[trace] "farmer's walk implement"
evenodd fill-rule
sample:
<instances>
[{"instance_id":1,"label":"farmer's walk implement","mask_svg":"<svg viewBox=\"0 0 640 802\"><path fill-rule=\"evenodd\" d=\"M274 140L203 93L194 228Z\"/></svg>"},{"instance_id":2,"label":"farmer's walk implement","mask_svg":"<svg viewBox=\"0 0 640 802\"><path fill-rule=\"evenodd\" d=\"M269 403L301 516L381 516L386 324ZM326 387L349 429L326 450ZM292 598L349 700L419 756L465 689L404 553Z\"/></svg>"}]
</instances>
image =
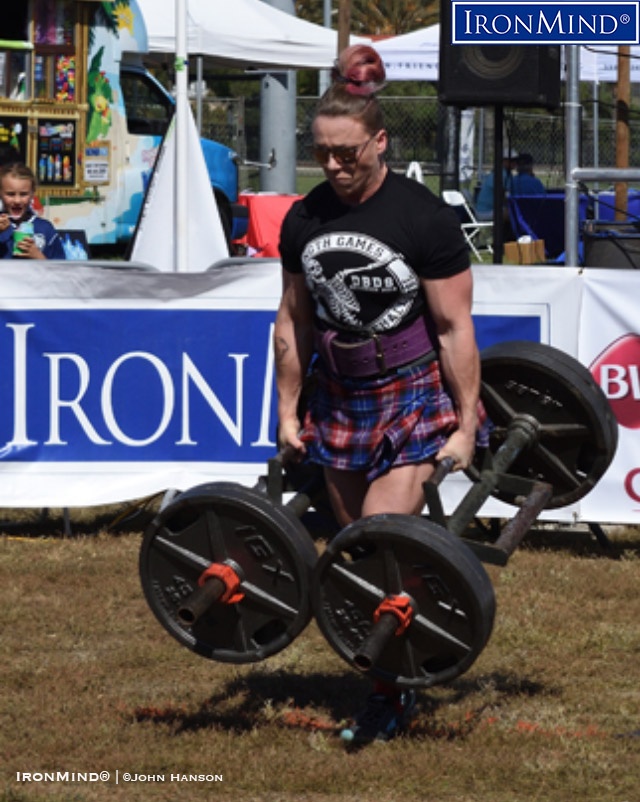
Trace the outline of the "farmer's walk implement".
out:
<instances>
[{"instance_id":1,"label":"farmer's walk implement","mask_svg":"<svg viewBox=\"0 0 640 802\"><path fill-rule=\"evenodd\" d=\"M471 666L490 638L495 612L494 590L482 562L504 566L542 510L573 504L592 489L610 465L617 446L617 425L607 400L586 367L553 347L527 342L505 342L482 351L482 399L493 426L488 448L478 453L468 475L473 484L451 515L446 518L437 488L452 466L445 460L424 488L427 516L384 515L363 518L335 535L319 559L313 540L300 519L324 491L319 475L312 472L302 485L289 477L281 454L268 462L268 473L252 490L232 483L208 483L182 493L158 514L145 533L140 558L141 581L149 604L164 627L185 646L211 659L239 663L261 660L283 649L303 630L313 613L330 646L351 666L378 679L406 687L427 687L453 679ZM490 495L518 508L492 544L464 539L465 532ZM294 492L290 502L283 503L284 491Z\"/></svg>"}]
</instances>

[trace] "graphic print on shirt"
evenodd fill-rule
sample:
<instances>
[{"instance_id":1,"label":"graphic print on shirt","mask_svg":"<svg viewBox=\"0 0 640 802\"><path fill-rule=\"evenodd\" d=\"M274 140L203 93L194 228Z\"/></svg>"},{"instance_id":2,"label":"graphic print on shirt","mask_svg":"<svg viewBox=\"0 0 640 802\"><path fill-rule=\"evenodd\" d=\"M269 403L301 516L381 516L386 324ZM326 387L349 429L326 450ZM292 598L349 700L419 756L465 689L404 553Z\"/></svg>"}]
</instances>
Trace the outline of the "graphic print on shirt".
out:
<instances>
[{"instance_id":1,"label":"graphic print on shirt","mask_svg":"<svg viewBox=\"0 0 640 802\"><path fill-rule=\"evenodd\" d=\"M39 233L34 233L33 237L36 247L43 252L47 244L46 238L43 234Z\"/></svg>"},{"instance_id":2,"label":"graphic print on shirt","mask_svg":"<svg viewBox=\"0 0 640 802\"><path fill-rule=\"evenodd\" d=\"M403 256L371 236L346 232L335 232L316 237L307 244L301 258L307 284L316 302L316 311L319 318L333 327L384 332L400 325L414 305L420 289L420 282L416 273L406 262Z\"/></svg>"}]
</instances>

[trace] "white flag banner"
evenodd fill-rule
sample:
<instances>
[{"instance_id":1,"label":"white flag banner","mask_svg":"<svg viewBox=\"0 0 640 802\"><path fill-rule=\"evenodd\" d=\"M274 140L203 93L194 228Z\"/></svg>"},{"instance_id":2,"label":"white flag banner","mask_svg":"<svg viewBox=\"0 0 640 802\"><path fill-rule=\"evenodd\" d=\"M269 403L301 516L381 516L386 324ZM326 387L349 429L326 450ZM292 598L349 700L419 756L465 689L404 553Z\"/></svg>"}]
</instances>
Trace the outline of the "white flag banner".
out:
<instances>
[{"instance_id":1,"label":"white flag banner","mask_svg":"<svg viewBox=\"0 0 640 802\"><path fill-rule=\"evenodd\" d=\"M164 139L147 193L134 239L131 255L132 260L150 265L163 272L199 272L205 270L215 262L230 256L213 191L209 181L207 170L192 112L187 109L187 166L188 192L183 202L187 204L187 222L188 255L187 264L176 264L176 151L176 120L175 115Z\"/></svg>"}]
</instances>

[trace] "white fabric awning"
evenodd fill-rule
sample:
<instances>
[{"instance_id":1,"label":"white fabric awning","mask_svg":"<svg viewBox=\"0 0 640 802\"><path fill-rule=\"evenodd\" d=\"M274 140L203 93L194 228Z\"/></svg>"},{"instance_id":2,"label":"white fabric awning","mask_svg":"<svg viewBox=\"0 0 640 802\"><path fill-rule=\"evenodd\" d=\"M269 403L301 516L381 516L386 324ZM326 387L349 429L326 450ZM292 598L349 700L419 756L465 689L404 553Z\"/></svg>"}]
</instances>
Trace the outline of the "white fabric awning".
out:
<instances>
[{"instance_id":1,"label":"white fabric awning","mask_svg":"<svg viewBox=\"0 0 640 802\"><path fill-rule=\"evenodd\" d=\"M337 31L305 21L258 0L188 0L187 39L187 54L205 56L221 64L261 68L265 67L330 69L337 55ZM176 53L175 0L137 0L147 28L150 53ZM370 42L366 39L353 37L350 42Z\"/></svg>"}]
</instances>

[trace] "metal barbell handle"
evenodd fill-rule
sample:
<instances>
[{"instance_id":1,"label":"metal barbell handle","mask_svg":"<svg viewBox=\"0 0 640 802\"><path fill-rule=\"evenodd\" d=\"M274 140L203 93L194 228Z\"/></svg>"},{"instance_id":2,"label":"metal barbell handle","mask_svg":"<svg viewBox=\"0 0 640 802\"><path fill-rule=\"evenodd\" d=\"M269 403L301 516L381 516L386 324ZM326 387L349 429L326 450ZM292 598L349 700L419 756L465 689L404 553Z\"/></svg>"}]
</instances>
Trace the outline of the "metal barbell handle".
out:
<instances>
[{"instance_id":1,"label":"metal barbell handle","mask_svg":"<svg viewBox=\"0 0 640 802\"><path fill-rule=\"evenodd\" d=\"M294 461L297 457L296 449L288 445L283 448L273 457L268 460L267 467L267 476L260 478L255 489L265 493L274 503L283 504L283 471L287 463ZM301 518L312 505L314 497L325 483L320 472L308 481L303 487L299 488L292 498L285 505L296 517Z\"/></svg>"},{"instance_id":2,"label":"metal barbell handle","mask_svg":"<svg viewBox=\"0 0 640 802\"><path fill-rule=\"evenodd\" d=\"M431 519L445 527L446 522L444 510L440 496L438 492L438 487L446 477L453 469L455 462L454 457L444 457L441 461L437 463L435 470L430 479L422 484L424 499Z\"/></svg>"},{"instance_id":3,"label":"metal barbell handle","mask_svg":"<svg viewBox=\"0 0 640 802\"><path fill-rule=\"evenodd\" d=\"M380 656L391 639L393 638L398 627L398 621L395 615L391 613L387 613L382 615L378 621L374 624L371 631L354 654L353 661L355 667L364 672L369 671L377 662Z\"/></svg>"},{"instance_id":4,"label":"metal barbell handle","mask_svg":"<svg viewBox=\"0 0 640 802\"><path fill-rule=\"evenodd\" d=\"M452 534L461 536L469 524L497 486L500 474L506 472L516 460L518 456L534 442L537 436L537 432L534 421L522 417L517 419L510 425L507 438L498 449L493 457L492 470L483 471L478 482L474 483L448 520L447 528Z\"/></svg>"},{"instance_id":5,"label":"metal barbell handle","mask_svg":"<svg viewBox=\"0 0 640 802\"><path fill-rule=\"evenodd\" d=\"M455 462L453 457L448 456L443 458L442 460L437 463L436 468L432 476L428 481L428 483L436 487L438 487L446 477L453 469Z\"/></svg>"},{"instance_id":6,"label":"metal barbell handle","mask_svg":"<svg viewBox=\"0 0 640 802\"><path fill-rule=\"evenodd\" d=\"M188 596L184 600L177 609L178 620L185 626L193 626L215 603L232 604L241 601L244 595L241 590L242 580L242 573L238 565L230 562L213 563L203 571L198 581L199 587Z\"/></svg>"},{"instance_id":7,"label":"metal barbell handle","mask_svg":"<svg viewBox=\"0 0 640 802\"><path fill-rule=\"evenodd\" d=\"M360 670L366 672L374 666L392 638L401 636L409 626L413 618L415 603L406 592L385 597L374 613L374 623L371 630L354 654L353 663Z\"/></svg>"},{"instance_id":8,"label":"metal barbell handle","mask_svg":"<svg viewBox=\"0 0 640 802\"><path fill-rule=\"evenodd\" d=\"M185 626L191 626L195 624L201 616L209 610L223 595L226 589L226 584L219 579L214 577L209 579L201 586L196 589L177 609L177 615L179 622Z\"/></svg>"}]
</instances>

